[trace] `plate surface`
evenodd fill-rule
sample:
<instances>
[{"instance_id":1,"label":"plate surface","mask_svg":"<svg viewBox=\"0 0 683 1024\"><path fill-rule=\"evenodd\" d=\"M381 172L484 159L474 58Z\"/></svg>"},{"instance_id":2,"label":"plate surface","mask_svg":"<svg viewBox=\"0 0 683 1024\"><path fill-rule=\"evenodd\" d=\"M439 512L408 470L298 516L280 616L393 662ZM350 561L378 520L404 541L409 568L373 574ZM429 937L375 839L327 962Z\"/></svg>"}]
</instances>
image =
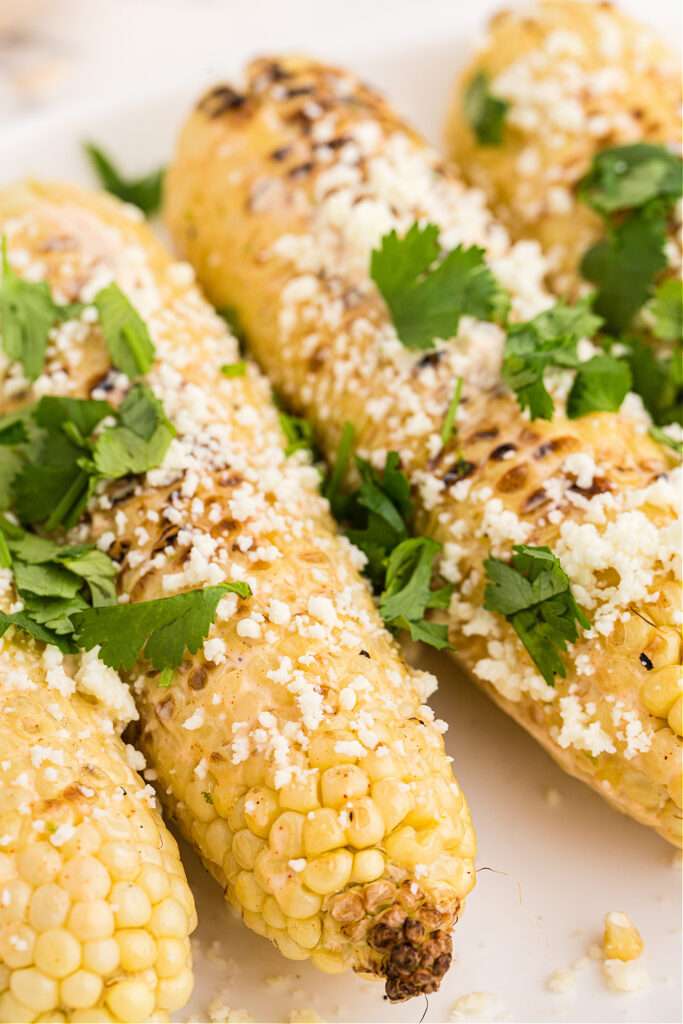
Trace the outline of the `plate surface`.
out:
<instances>
[{"instance_id":1,"label":"plate surface","mask_svg":"<svg viewBox=\"0 0 683 1024\"><path fill-rule=\"evenodd\" d=\"M284 961L268 943L244 929L223 904L219 890L187 849L183 852L199 909L196 955L197 990L191 1004L177 1019L206 1020L209 1003L219 995L224 1006L247 1011L255 1021L283 1021L294 1008L312 1008L326 1021L417 1022L426 1009L425 1022L447 1021L455 1000L476 990L497 996L500 1013L475 1019L527 1022L673 1022L680 1019L680 913L681 873L672 849L655 835L608 808L595 794L560 772L535 743L455 671L447 659L434 656L428 666L440 676L440 690L433 700L437 713L449 722L448 749L471 805L479 835L479 881L455 933L456 961L438 995L393 1007L384 1002L378 985L353 977L326 977L303 964ZM202 3L178 20L178 2L171 3L154 83L142 69L147 4L135 5L142 22L125 60L129 75L119 64L124 99L83 99L57 115L35 119L6 133L0 144L0 183L28 174L91 182L80 152L80 141L90 137L105 144L131 173L167 160L177 127L200 87L221 75L231 76L252 53L283 49L307 50L348 65L382 88L428 135L437 141L453 74L467 53L492 4L437 3L432 0L332 4L259 2L245 5ZM545 988L548 975L585 955L590 942L599 940L603 916L609 910L627 910L641 930L646 946L643 962L652 978L648 990L625 996L608 992L594 961L576 971L575 992L558 996ZM674 4L654 3L647 10L662 27L675 27L680 15ZM175 58L184 32L186 58L180 65ZM93 94L113 95L110 77ZM120 36L102 60L123 51ZM558 794L552 807L546 796L549 789ZM121 0L120 8L132 10L131 0ZM179 65L186 83L177 85Z\"/></svg>"}]
</instances>

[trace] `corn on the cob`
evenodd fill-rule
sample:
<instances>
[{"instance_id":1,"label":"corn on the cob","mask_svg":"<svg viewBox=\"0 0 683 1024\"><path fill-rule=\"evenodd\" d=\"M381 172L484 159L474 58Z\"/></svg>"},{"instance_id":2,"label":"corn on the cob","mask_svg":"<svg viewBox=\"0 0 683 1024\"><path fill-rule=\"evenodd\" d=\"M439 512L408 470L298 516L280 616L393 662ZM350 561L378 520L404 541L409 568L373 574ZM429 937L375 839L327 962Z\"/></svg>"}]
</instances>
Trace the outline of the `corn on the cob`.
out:
<instances>
[{"instance_id":1,"label":"corn on the cob","mask_svg":"<svg viewBox=\"0 0 683 1024\"><path fill-rule=\"evenodd\" d=\"M133 1021L162 1020L188 1000L192 986L189 935L197 920L175 841L154 808L154 795L128 763L127 752L112 723L110 707L94 704L93 696L105 687L123 690L122 710L129 696L121 681L92 656L65 659L56 648L44 648L16 633L0 640L0 991L0 1021L13 1023L37 1021ZM166 927L172 913L177 917L173 929Z\"/></svg>"},{"instance_id":2,"label":"corn on the cob","mask_svg":"<svg viewBox=\"0 0 683 1024\"><path fill-rule=\"evenodd\" d=\"M88 531L121 562L120 589L134 601L159 597L208 581L230 578L249 581L254 596L240 605L235 594L224 599L203 650L184 659L169 689L160 687L158 671L140 672L133 685L140 714L140 744L159 781L160 795L248 925L273 940L286 957L311 960L326 972L352 968L384 977L390 999L434 990L451 960L451 928L474 881L474 837L467 806L443 750L443 726L424 703L433 678L407 667L381 622L366 584L357 572L355 550L336 534L307 455L285 457L278 416L265 381L252 365L241 376L221 374L221 366L238 358L237 343L195 290L189 265L171 265L156 241L118 205L65 188L35 185L5 196L1 204L11 257L33 277L45 275L64 298L86 297L113 274L147 322L160 359L148 376L178 432L163 466L132 487L95 502ZM118 376L109 374L101 335L88 314L54 339L39 392L99 395L98 387L120 387Z\"/></svg>"},{"instance_id":3,"label":"corn on the cob","mask_svg":"<svg viewBox=\"0 0 683 1024\"><path fill-rule=\"evenodd\" d=\"M680 594L672 566L676 559L675 492L666 455L646 435L636 396L628 397L622 412L530 422L499 382L502 333L495 325L464 317L457 337L425 354L402 347L368 273L370 250L389 229L405 232L417 219L435 222L446 250L461 242L483 245L495 274L512 290L512 318L528 318L551 302L542 289L543 264L535 242L508 245L504 229L491 220L477 194L445 175L438 158L377 96L347 73L301 59L255 61L242 94L221 86L204 97L184 128L168 182L167 215L172 233L216 304L236 306L254 353L291 404L315 423L325 452L333 458L345 420L356 426L359 453L381 466L388 450L397 449L422 509L417 527L443 543L442 575L460 586L449 613L453 641L461 658L495 700L531 731L566 769L591 784L617 806L675 841L680 832ZM482 609L483 558L508 552L512 543L548 545L557 553L595 627L572 646L567 678L547 686L506 621ZM461 460L441 441L440 432L457 374L465 379L457 422ZM457 466L472 464L462 481Z\"/></svg>"},{"instance_id":4,"label":"corn on the cob","mask_svg":"<svg viewBox=\"0 0 683 1024\"><path fill-rule=\"evenodd\" d=\"M486 40L459 80L446 127L447 150L469 182L483 189L493 209L514 238L536 238L548 256L549 278L555 291L573 296L581 286L579 263L584 252L604 234L604 223L587 205L577 199L575 187L601 149L639 142L662 143L681 150L681 101L680 68L674 54L648 28L607 3L577 3L570 0L543 0L514 10L504 9L492 18ZM480 145L464 112L464 92L481 71L488 75L490 92L509 103L500 145ZM680 217L670 224L668 254L672 274L681 270Z\"/></svg>"}]
</instances>

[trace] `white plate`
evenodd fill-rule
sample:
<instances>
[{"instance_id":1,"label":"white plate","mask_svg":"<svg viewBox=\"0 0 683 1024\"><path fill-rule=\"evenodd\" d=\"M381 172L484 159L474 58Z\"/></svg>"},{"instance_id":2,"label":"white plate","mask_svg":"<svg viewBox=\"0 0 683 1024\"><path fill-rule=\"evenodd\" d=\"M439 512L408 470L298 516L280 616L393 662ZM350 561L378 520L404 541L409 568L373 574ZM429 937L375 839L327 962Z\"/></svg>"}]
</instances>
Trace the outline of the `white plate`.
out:
<instances>
[{"instance_id":1,"label":"white plate","mask_svg":"<svg viewBox=\"0 0 683 1024\"><path fill-rule=\"evenodd\" d=\"M434 701L438 715L449 721L448 747L473 810L479 836L479 880L455 934L456 960L438 995L394 1007L384 1003L379 985L349 976L324 977L306 965L284 961L268 943L244 929L222 903L220 892L189 851L183 852L199 909L195 997L178 1019L206 1019L208 1003L221 992L232 1009L246 1009L255 1021L283 1021L294 1007L313 1007L324 1021L417 1022L425 1009L428 1022L447 1021L455 999L474 991L494 993L505 1007L499 1019L521 1022L672 1022L680 1020L680 869L673 864L673 850L655 835L611 810L591 791L562 774L528 737L467 682L459 679L447 659L434 658L431 665L442 680ZM491 3L348 1L343 7L307 2L255 2L251 5L197 4L195 17L179 22L177 2L169 4L163 51L154 54L155 85L146 69L145 98L120 103L83 100L58 116L35 118L6 135L0 144L0 182L26 175L60 177L90 182L78 143L86 137L102 141L130 171L144 170L168 158L177 126L200 86L221 73L231 75L252 53L283 48L312 51L350 66L378 85L431 137L437 139L452 75ZM551 971L571 965L598 939L605 911L627 910L639 927L647 944L643 962L652 977L649 990L621 996L607 991L595 961L577 972L575 993L557 996L544 987ZM145 49L136 35L119 78L123 92L143 82L141 66L135 62ZM160 86L179 65L175 56L181 30L186 34L185 86ZM674 5L655 2L648 8L662 25L675 23ZM560 795L559 807L551 808L545 797L549 787ZM215 940L227 963L219 964L209 950ZM143 37L147 4L139 4ZM132 16L130 0L121 1Z\"/></svg>"}]
</instances>

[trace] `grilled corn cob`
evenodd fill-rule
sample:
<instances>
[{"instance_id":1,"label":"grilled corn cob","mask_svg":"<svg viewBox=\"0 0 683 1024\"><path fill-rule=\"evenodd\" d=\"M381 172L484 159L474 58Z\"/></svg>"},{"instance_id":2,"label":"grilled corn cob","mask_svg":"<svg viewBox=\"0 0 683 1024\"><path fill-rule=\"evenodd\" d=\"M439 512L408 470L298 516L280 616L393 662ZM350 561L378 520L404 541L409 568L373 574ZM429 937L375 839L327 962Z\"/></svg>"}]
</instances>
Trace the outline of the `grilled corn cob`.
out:
<instances>
[{"instance_id":1,"label":"grilled corn cob","mask_svg":"<svg viewBox=\"0 0 683 1024\"><path fill-rule=\"evenodd\" d=\"M197 921L175 841L154 809L154 795L129 765L126 751L112 723L111 713L124 714L130 697L122 683L92 655L65 659L56 648L44 648L15 631L0 641L0 1004L1 1022L60 1021L160 1021L187 1001L193 986L188 935ZM116 706L99 706L92 698L106 690L123 695Z\"/></svg>"},{"instance_id":2,"label":"grilled corn cob","mask_svg":"<svg viewBox=\"0 0 683 1024\"><path fill-rule=\"evenodd\" d=\"M483 189L493 209L514 238L537 238L547 253L551 286L562 294L575 295L581 284L578 268L583 253L605 233L601 218L576 197L575 187L601 149L639 142L664 143L679 152L681 141L681 101L680 68L675 57L652 32L608 3L579 3L568 0L543 0L516 10L503 10L491 20L487 40L459 79L447 124L447 150L469 182ZM488 75L490 93L509 103L500 145L480 145L464 111L464 92L481 71ZM681 271L680 213L670 224L668 253L671 274Z\"/></svg>"},{"instance_id":3,"label":"grilled corn cob","mask_svg":"<svg viewBox=\"0 0 683 1024\"><path fill-rule=\"evenodd\" d=\"M160 795L249 927L273 940L286 957L311 960L326 972L352 968L383 977L392 1000L434 990L451 961L451 928L474 881L474 839L468 809L443 749L443 726L424 703L434 679L405 665L376 611L367 586L356 570L356 551L336 534L307 454L285 458L283 438L267 385L254 366L226 377L220 367L238 359L237 343L195 290L190 266L170 263L156 241L116 203L59 187L34 185L5 195L0 207L16 264L44 274L65 298L86 298L113 274L148 324L159 358L148 378L178 431L163 465L138 484L95 501L86 531L121 562L120 590L133 601L156 598L206 582L240 579L249 582L254 597L241 603L234 594L223 599L210 635L196 656L187 654L168 689L155 671L139 672L132 683L140 713L140 744L159 781ZM121 380L109 372L104 344L88 313L53 341L39 391L115 396Z\"/></svg>"},{"instance_id":4,"label":"grilled corn cob","mask_svg":"<svg viewBox=\"0 0 683 1024\"><path fill-rule=\"evenodd\" d=\"M444 544L440 573L460 588L450 607L451 636L460 657L492 697L539 739L562 766L595 787L615 805L675 842L680 833L681 753L680 591L674 575L679 533L675 521L676 494L666 453L650 441L637 396L628 396L621 412L529 422L499 382L503 332L495 325L464 316L457 337L423 354L401 346L381 297L368 276L370 251L390 229L402 234L417 220L435 222L445 250L461 243L482 245L495 274L512 292L512 317L526 319L552 303L542 287L544 265L535 242L509 244L504 229L493 221L476 193L446 175L436 154L371 91L347 73L303 59L287 58L252 63L243 92L220 86L202 99L181 134L167 189L167 220L180 250L193 262L208 294L217 305L235 305L253 351L283 395L314 424L325 452L333 459L345 420L355 425L359 453L381 467L389 449L398 450L421 509L416 527ZM484 557L509 553L512 542L550 546L558 555L594 625L571 649L567 677L547 686L506 620L482 609ZM458 374L465 380L457 419L459 454L439 436Z\"/></svg>"}]
</instances>

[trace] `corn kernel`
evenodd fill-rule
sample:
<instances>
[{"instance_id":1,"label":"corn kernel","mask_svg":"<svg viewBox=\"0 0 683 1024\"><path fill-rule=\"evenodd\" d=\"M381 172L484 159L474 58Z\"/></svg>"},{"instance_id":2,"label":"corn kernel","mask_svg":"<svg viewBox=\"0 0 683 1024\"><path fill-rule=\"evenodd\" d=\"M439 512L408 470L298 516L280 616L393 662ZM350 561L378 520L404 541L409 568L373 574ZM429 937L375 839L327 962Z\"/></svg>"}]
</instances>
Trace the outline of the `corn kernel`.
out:
<instances>
[{"instance_id":1,"label":"corn kernel","mask_svg":"<svg viewBox=\"0 0 683 1024\"><path fill-rule=\"evenodd\" d=\"M374 845L380 842L384 836L385 826L383 818L377 806L371 798L363 797L349 802L348 809L349 823L347 827L347 835L349 844L357 848L362 848Z\"/></svg>"},{"instance_id":2,"label":"corn kernel","mask_svg":"<svg viewBox=\"0 0 683 1024\"><path fill-rule=\"evenodd\" d=\"M104 900L93 900L92 902L82 901L73 905L69 918L69 930L81 941L86 941L107 938L114 933L114 913L109 903Z\"/></svg>"},{"instance_id":3,"label":"corn kernel","mask_svg":"<svg viewBox=\"0 0 683 1024\"><path fill-rule=\"evenodd\" d=\"M303 879L306 885L317 894L324 895L342 890L350 880L354 859L352 855L346 848L339 848L308 861L303 873Z\"/></svg>"},{"instance_id":4,"label":"corn kernel","mask_svg":"<svg viewBox=\"0 0 683 1024\"><path fill-rule=\"evenodd\" d=\"M106 977L114 972L119 964L119 947L114 938L106 938L83 943L83 967L102 977Z\"/></svg>"},{"instance_id":5,"label":"corn kernel","mask_svg":"<svg viewBox=\"0 0 683 1024\"><path fill-rule=\"evenodd\" d=\"M140 867L139 856L137 850L129 844L121 842L110 842L103 845L99 853L99 858L108 870L112 879L116 881L130 881L137 877Z\"/></svg>"},{"instance_id":6,"label":"corn kernel","mask_svg":"<svg viewBox=\"0 0 683 1024\"><path fill-rule=\"evenodd\" d=\"M320 896L306 889L298 878L290 878L285 884L275 892L275 897L285 915L289 918L301 919L313 916L319 911L321 904Z\"/></svg>"},{"instance_id":7,"label":"corn kernel","mask_svg":"<svg viewBox=\"0 0 683 1024\"><path fill-rule=\"evenodd\" d=\"M230 848L232 835L226 821L222 818L217 817L207 827L204 839L207 853L209 857L214 863L221 864L226 853Z\"/></svg>"},{"instance_id":8,"label":"corn kernel","mask_svg":"<svg viewBox=\"0 0 683 1024\"><path fill-rule=\"evenodd\" d=\"M675 665L670 665L658 670L649 672L641 690L641 696L647 710L658 717L666 718L672 706L683 691L683 667Z\"/></svg>"},{"instance_id":9,"label":"corn kernel","mask_svg":"<svg viewBox=\"0 0 683 1024\"><path fill-rule=\"evenodd\" d=\"M389 859L404 867L413 868L418 864L431 864L441 852L441 841L437 830L427 830L423 832L417 832L410 826L404 826L388 836L385 842L386 852Z\"/></svg>"},{"instance_id":10,"label":"corn kernel","mask_svg":"<svg viewBox=\"0 0 683 1024\"><path fill-rule=\"evenodd\" d=\"M22 878L31 885L36 886L52 882L60 870L62 865L61 857L57 850L46 843L39 843L28 847L18 852L17 857L17 869Z\"/></svg>"},{"instance_id":11,"label":"corn kernel","mask_svg":"<svg viewBox=\"0 0 683 1024\"><path fill-rule=\"evenodd\" d=\"M23 1004L33 1010L36 1014L54 1009L58 1003L58 989L57 982L34 968L27 968L13 972L9 986L13 995Z\"/></svg>"},{"instance_id":12,"label":"corn kernel","mask_svg":"<svg viewBox=\"0 0 683 1024\"><path fill-rule=\"evenodd\" d=\"M384 872L385 866L384 855L378 850L363 849L356 853L353 859L353 866L351 876L351 880L356 883L363 884L373 881L382 876Z\"/></svg>"},{"instance_id":13,"label":"corn kernel","mask_svg":"<svg viewBox=\"0 0 683 1024\"><path fill-rule=\"evenodd\" d=\"M286 919L276 901L272 896L268 896L265 901L261 912L265 923L271 928L281 930L286 927Z\"/></svg>"},{"instance_id":14,"label":"corn kernel","mask_svg":"<svg viewBox=\"0 0 683 1024\"><path fill-rule=\"evenodd\" d=\"M150 933L142 929L127 929L117 932L115 937L119 946L120 958L120 964L123 970L133 973L143 970L153 965L156 959L157 951L156 943Z\"/></svg>"},{"instance_id":15,"label":"corn kernel","mask_svg":"<svg viewBox=\"0 0 683 1024\"><path fill-rule=\"evenodd\" d=\"M69 1020L74 1024L110 1024L114 1019L105 1007L95 1007L82 1010L74 1010L70 1015Z\"/></svg>"},{"instance_id":16,"label":"corn kernel","mask_svg":"<svg viewBox=\"0 0 683 1024\"><path fill-rule=\"evenodd\" d=\"M303 920L290 920L287 924L287 931L290 937L301 947L309 950L314 948L318 944L321 934L321 924L319 915Z\"/></svg>"},{"instance_id":17,"label":"corn kernel","mask_svg":"<svg viewBox=\"0 0 683 1024\"><path fill-rule=\"evenodd\" d=\"M101 977L93 972L84 970L78 970L61 982L60 989L61 1003L70 1009L87 1009L94 1006L99 1000L103 986Z\"/></svg>"},{"instance_id":18,"label":"corn kernel","mask_svg":"<svg viewBox=\"0 0 683 1024\"><path fill-rule=\"evenodd\" d=\"M165 979L160 981L157 990L157 999L160 1009L171 1012L181 1009L187 1002L191 995L193 987L193 977L192 972L188 967L174 977Z\"/></svg>"},{"instance_id":19,"label":"corn kernel","mask_svg":"<svg viewBox=\"0 0 683 1024\"><path fill-rule=\"evenodd\" d=\"M171 938L162 938L157 941L157 959L155 965L155 970L160 978L174 977L181 969L187 958L187 941Z\"/></svg>"},{"instance_id":20,"label":"corn kernel","mask_svg":"<svg viewBox=\"0 0 683 1024\"><path fill-rule=\"evenodd\" d=\"M153 1012L155 1004L155 994L145 984L137 980L130 979L120 981L108 990L105 997L107 1005L115 1016L128 1024L142 1024Z\"/></svg>"},{"instance_id":21,"label":"corn kernel","mask_svg":"<svg viewBox=\"0 0 683 1024\"><path fill-rule=\"evenodd\" d=\"M52 882L37 888L34 892L29 905L29 921L33 928L40 932L59 927L63 924L69 911L70 901L68 893L61 887Z\"/></svg>"},{"instance_id":22,"label":"corn kernel","mask_svg":"<svg viewBox=\"0 0 683 1024\"><path fill-rule=\"evenodd\" d=\"M375 782L372 787L372 797L383 818L386 832L391 832L403 820L413 807L413 800L411 792L405 782L395 778L387 778Z\"/></svg>"},{"instance_id":23,"label":"corn kernel","mask_svg":"<svg viewBox=\"0 0 683 1024\"><path fill-rule=\"evenodd\" d=\"M246 871L241 871L234 883L234 889L235 897L243 908L255 913L261 910L265 899L265 893L256 880L253 873Z\"/></svg>"},{"instance_id":24,"label":"corn kernel","mask_svg":"<svg viewBox=\"0 0 683 1024\"><path fill-rule=\"evenodd\" d=\"M127 882L116 882L111 891L111 904L115 914L115 920L117 928L141 927L149 921L152 909L148 896L142 888L135 883Z\"/></svg>"},{"instance_id":25,"label":"corn kernel","mask_svg":"<svg viewBox=\"0 0 683 1024\"><path fill-rule=\"evenodd\" d=\"M244 804L244 815L246 826L259 837L266 838L279 811L277 798L273 792L263 787L256 786L248 791Z\"/></svg>"},{"instance_id":26,"label":"corn kernel","mask_svg":"<svg viewBox=\"0 0 683 1024\"><path fill-rule=\"evenodd\" d=\"M271 828L268 838L269 846L273 852L284 859L292 859L300 857L303 852L303 830L305 819L303 815L294 811L284 811L275 821Z\"/></svg>"},{"instance_id":27,"label":"corn kernel","mask_svg":"<svg viewBox=\"0 0 683 1024\"><path fill-rule=\"evenodd\" d=\"M279 789L280 804L283 809L297 811L303 813L313 810L319 806L317 772L305 776Z\"/></svg>"},{"instance_id":28,"label":"corn kernel","mask_svg":"<svg viewBox=\"0 0 683 1024\"><path fill-rule=\"evenodd\" d=\"M35 1019L35 1015L33 1011L14 997L8 990L0 996L0 1021L4 1024L30 1024Z\"/></svg>"},{"instance_id":29,"label":"corn kernel","mask_svg":"<svg viewBox=\"0 0 683 1024\"><path fill-rule=\"evenodd\" d=\"M673 732L677 735L683 737L683 696L679 696L670 709L667 718L668 723Z\"/></svg>"},{"instance_id":30,"label":"corn kernel","mask_svg":"<svg viewBox=\"0 0 683 1024\"><path fill-rule=\"evenodd\" d=\"M312 767L322 770L338 765L348 763L348 756L340 752L337 748L340 740L351 740L355 737L351 733L329 732L317 732L311 739L309 750L309 762Z\"/></svg>"},{"instance_id":31,"label":"corn kernel","mask_svg":"<svg viewBox=\"0 0 683 1024\"><path fill-rule=\"evenodd\" d=\"M142 868L138 877L137 876L136 884L143 888L152 904L158 903L169 894L170 885L169 881L168 872L153 864L145 864Z\"/></svg>"},{"instance_id":32,"label":"corn kernel","mask_svg":"<svg viewBox=\"0 0 683 1024\"><path fill-rule=\"evenodd\" d=\"M274 940L281 954L287 958L293 960L305 960L309 958L309 951L298 945L288 934L284 933L276 936L274 936Z\"/></svg>"},{"instance_id":33,"label":"corn kernel","mask_svg":"<svg viewBox=\"0 0 683 1024\"><path fill-rule=\"evenodd\" d=\"M313 951L311 959L315 967L325 973L333 974L344 973L347 969L347 964L345 960L341 955L333 953L324 949Z\"/></svg>"},{"instance_id":34,"label":"corn kernel","mask_svg":"<svg viewBox=\"0 0 683 1024\"><path fill-rule=\"evenodd\" d=\"M36 937L34 931L24 923L18 922L7 926L0 931L0 964L4 963L10 968L28 967L33 961L33 951Z\"/></svg>"},{"instance_id":35,"label":"corn kernel","mask_svg":"<svg viewBox=\"0 0 683 1024\"><path fill-rule=\"evenodd\" d=\"M643 948L642 938L630 919L624 912L610 912L605 917L603 944L605 959L616 959L624 961L634 960L641 955Z\"/></svg>"},{"instance_id":36,"label":"corn kernel","mask_svg":"<svg viewBox=\"0 0 683 1024\"><path fill-rule=\"evenodd\" d=\"M0 928L9 924L21 921L24 917L30 899L33 893L31 887L21 879L13 878L3 883L3 898L0 902Z\"/></svg>"},{"instance_id":37,"label":"corn kernel","mask_svg":"<svg viewBox=\"0 0 683 1024\"><path fill-rule=\"evenodd\" d=\"M208 823L216 817L216 811L213 802L213 795L210 791L208 780L197 780L190 783L187 787L183 795L183 799L193 817L201 822ZM212 798L208 801L205 794L208 794Z\"/></svg>"},{"instance_id":38,"label":"corn kernel","mask_svg":"<svg viewBox=\"0 0 683 1024\"><path fill-rule=\"evenodd\" d=\"M365 772L355 765L344 764L327 769L322 775L321 782L322 801L325 806L338 808L351 799L365 796L369 788L369 781Z\"/></svg>"},{"instance_id":39,"label":"corn kernel","mask_svg":"<svg viewBox=\"0 0 683 1024\"><path fill-rule=\"evenodd\" d=\"M653 664L655 670L669 665L680 664L681 657L680 653L681 643L679 630L674 627L659 627L643 651Z\"/></svg>"},{"instance_id":40,"label":"corn kernel","mask_svg":"<svg viewBox=\"0 0 683 1024\"><path fill-rule=\"evenodd\" d=\"M330 808L320 808L309 813L304 825L304 849L307 857L314 857L329 850L345 845L346 840L345 832L340 823L338 813Z\"/></svg>"},{"instance_id":41,"label":"corn kernel","mask_svg":"<svg viewBox=\"0 0 683 1024\"><path fill-rule=\"evenodd\" d=\"M149 924L149 928L156 937L184 938L187 933L187 916L183 907L179 902L169 897L164 900L154 908Z\"/></svg>"},{"instance_id":42,"label":"corn kernel","mask_svg":"<svg viewBox=\"0 0 683 1024\"><path fill-rule=\"evenodd\" d=\"M251 870L254 866L257 856L265 846L264 840L256 836L248 829L242 829L233 836L232 843L232 852L236 862L242 869Z\"/></svg>"},{"instance_id":43,"label":"corn kernel","mask_svg":"<svg viewBox=\"0 0 683 1024\"><path fill-rule=\"evenodd\" d=\"M63 929L53 929L44 932L37 938L34 950L34 961L39 970L51 977L60 979L70 974L80 966L81 960L81 946L71 933Z\"/></svg>"},{"instance_id":44,"label":"corn kernel","mask_svg":"<svg viewBox=\"0 0 683 1024\"><path fill-rule=\"evenodd\" d=\"M678 808L683 808L683 776L679 771L668 784L667 789L671 799Z\"/></svg>"}]
</instances>

